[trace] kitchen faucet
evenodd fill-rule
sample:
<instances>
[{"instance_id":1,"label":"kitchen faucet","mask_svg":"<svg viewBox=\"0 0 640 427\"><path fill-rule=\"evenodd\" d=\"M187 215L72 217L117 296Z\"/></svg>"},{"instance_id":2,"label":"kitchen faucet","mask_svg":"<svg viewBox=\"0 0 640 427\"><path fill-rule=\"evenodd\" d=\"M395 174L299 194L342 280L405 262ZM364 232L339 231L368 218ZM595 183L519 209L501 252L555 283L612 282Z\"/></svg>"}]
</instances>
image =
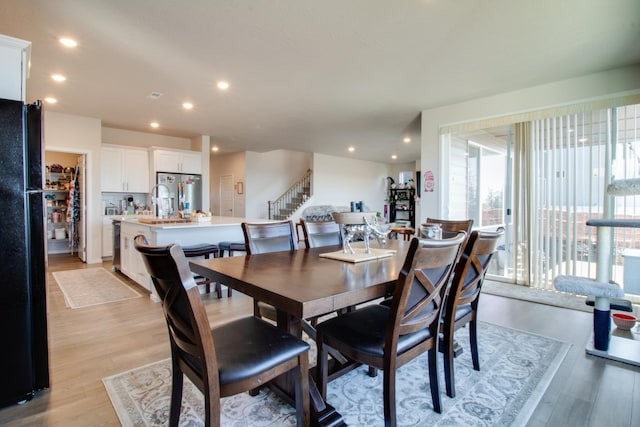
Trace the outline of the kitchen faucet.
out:
<instances>
[{"instance_id":1,"label":"kitchen faucet","mask_svg":"<svg viewBox=\"0 0 640 427\"><path fill-rule=\"evenodd\" d=\"M170 190L168 186L164 184L156 184L151 190L151 194L152 204L155 205L154 211L157 217L164 217L164 212L166 211L166 216L170 218L173 214L173 207L171 201L170 194ZM168 197L159 197L159 191L160 187L164 187L167 192ZM162 202L164 200L166 201L166 210L164 206Z\"/></svg>"}]
</instances>

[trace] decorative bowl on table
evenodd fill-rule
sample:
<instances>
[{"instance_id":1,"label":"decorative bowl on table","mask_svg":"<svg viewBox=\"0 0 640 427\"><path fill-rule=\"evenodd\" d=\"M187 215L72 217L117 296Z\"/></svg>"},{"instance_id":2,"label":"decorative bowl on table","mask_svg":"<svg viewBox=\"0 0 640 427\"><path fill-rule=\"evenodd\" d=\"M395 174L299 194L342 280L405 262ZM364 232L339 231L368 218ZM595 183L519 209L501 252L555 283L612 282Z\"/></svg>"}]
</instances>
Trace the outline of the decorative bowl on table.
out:
<instances>
[{"instance_id":1,"label":"decorative bowl on table","mask_svg":"<svg viewBox=\"0 0 640 427\"><path fill-rule=\"evenodd\" d=\"M212 216L210 212L197 212L193 214L192 214L190 218L191 222L210 222L212 218Z\"/></svg>"},{"instance_id":2,"label":"decorative bowl on table","mask_svg":"<svg viewBox=\"0 0 640 427\"><path fill-rule=\"evenodd\" d=\"M366 217L370 224L374 223L376 217L376 213L372 212L333 212L332 215L335 222L339 224L346 225L350 225L365 224L364 218Z\"/></svg>"},{"instance_id":3,"label":"decorative bowl on table","mask_svg":"<svg viewBox=\"0 0 640 427\"><path fill-rule=\"evenodd\" d=\"M624 330L630 330L635 324L637 320L635 316L627 314L619 313L615 313L611 315L617 328Z\"/></svg>"}]
</instances>

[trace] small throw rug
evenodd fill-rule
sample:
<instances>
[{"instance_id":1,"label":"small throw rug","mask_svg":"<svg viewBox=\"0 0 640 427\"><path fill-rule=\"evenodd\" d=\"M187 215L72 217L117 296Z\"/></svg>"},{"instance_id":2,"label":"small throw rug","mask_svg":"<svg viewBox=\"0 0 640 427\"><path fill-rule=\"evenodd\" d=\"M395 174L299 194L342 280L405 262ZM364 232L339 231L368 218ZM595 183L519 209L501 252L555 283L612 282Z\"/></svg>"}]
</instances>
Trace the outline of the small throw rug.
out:
<instances>
[{"instance_id":1,"label":"small throw rug","mask_svg":"<svg viewBox=\"0 0 640 427\"><path fill-rule=\"evenodd\" d=\"M481 322L478 329L479 337L481 371L473 371L468 344L468 328L460 329L455 335L465 351L455 360L456 397L452 399L446 396L444 389L444 376L440 371L440 383L443 413L439 415L432 410L428 379L427 358L423 355L399 369L396 382L397 398L397 418L399 426L523 426L531 415L568 352L569 344L545 337ZM168 422L171 382L171 363L166 359L103 379L107 391L123 426L165 426ZM327 399L351 426L383 426L382 375L372 378L368 376L366 367L361 367L329 383ZM262 389L258 396L252 397L245 393L221 399L221 425L226 426L295 426L295 410L266 389ZM204 417L203 399L201 393L185 378L180 426L202 426ZM442 355L438 365L442 370Z\"/></svg>"},{"instance_id":2,"label":"small throw rug","mask_svg":"<svg viewBox=\"0 0 640 427\"><path fill-rule=\"evenodd\" d=\"M592 312L593 308L585 304L586 297L560 292L553 290L536 289L525 286L485 280L482 287L482 292L484 293L516 299L552 306L588 312Z\"/></svg>"},{"instance_id":3,"label":"small throw rug","mask_svg":"<svg viewBox=\"0 0 640 427\"><path fill-rule=\"evenodd\" d=\"M141 295L102 267L96 268L81 269L57 272L52 273L57 283L64 295L67 306L73 309L86 307L141 297Z\"/></svg>"}]
</instances>

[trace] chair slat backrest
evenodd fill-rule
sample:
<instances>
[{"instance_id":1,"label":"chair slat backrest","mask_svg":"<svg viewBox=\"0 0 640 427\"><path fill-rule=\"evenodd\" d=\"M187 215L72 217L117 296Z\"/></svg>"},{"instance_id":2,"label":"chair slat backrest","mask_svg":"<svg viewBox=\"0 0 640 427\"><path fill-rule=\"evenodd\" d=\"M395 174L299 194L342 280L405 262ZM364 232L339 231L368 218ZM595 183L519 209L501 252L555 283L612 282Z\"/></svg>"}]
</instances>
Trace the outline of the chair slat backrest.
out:
<instances>
[{"instance_id":1,"label":"chair slat backrest","mask_svg":"<svg viewBox=\"0 0 640 427\"><path fill-rule=\"evenodd\" d=\"M449 300L446 311L446 315L455 315L456 306L476 302L480 293L482 283L487 271L493 255L497 251L498 243L504 232L486 232L477 230L472 232L467 242L455 272L449 293Z\"/></svg>"},{"instance_id":2,"label":"chair slat backrest","mask_svg":"<svg viewBox=\"0 0 640 427\"><path fill-rule=\"evenodd\" d=\"M144 236L140 235L134 239L134 246L141 254L148 273L161 300L169 334L173 356L178 358L182 363L188 365L194 373L199 373L198 377L189 376L196 386L202 390L207 389L207 383L214 385L218 383L218 370L214 344L209 321L196 284L183 251L179 245L157 246L149 246Z\"/></svg>"},{"instance_id":3,"label":"chair slat backrest","mask_svg":"<svg viewBox=\"0 0 640 427\"><path fill-rule=\"evenodd\" d=\"M304 236L305 246L308 248L313 248L327 246L338 245L342 244L341 231L340 226L334 221L325 221L313 222L301 220Z\"/></svg>"},{"instance_id":4,"label":"chair slat backrest","mask_svg":"<svg viewBox=\"0 0 640 427\"><path fill-rule=\"evenodd\" d=\"M466 237L466 233L461 233L452 239L435 240L420 240L415 237L412 241L394 290L391 308L390 322L394 322L392 328L387 328L388 340L391 332L396 336L411 333L427 327L435 328L433 334L437 331L445 290L448 285L456 261L460 246Z\"/></svg>"},{"instance_id":5,"label":"chair slat backrest","mask_svg":"<svg viewBox=\"0 0 640 427\"><path fill-rule=\"evenodd\" d=\"M261 223L241 223L242 227L248 254L257 254L284 251L298 250L298 246L293 223L290 221L279 221L281 222Z\"/></svg>"},{"instance_id":6,"label":"chair slat backrest","mask_svg":"<svg viewBox=\"0 0 640 427\"><path fill-rule=\"evenodd\" d=\"M449 220L434 218L427 217L426 223L433 223L440 224L443 232L456 232L463 231L467 234L467 238L470 234L473 226L473 219L457 220Z\"/></svg>"},{"instance_id":7,"label":"chair slat backrest","mask_svg":"<svg viewBox=\"0 0 640 427\"><path fill-rule=\"evenodd\" d=\"M462 231L466 233L466 239L462 244L459 251L458 256L458 260L462 254L463 250L470 235L473 225L473 219L449 220L434 218L427 217L426 222L431 223L440 224L442 231L442 237L446 239L453 237L458 233Z\"/></svg>"}]
</instances>

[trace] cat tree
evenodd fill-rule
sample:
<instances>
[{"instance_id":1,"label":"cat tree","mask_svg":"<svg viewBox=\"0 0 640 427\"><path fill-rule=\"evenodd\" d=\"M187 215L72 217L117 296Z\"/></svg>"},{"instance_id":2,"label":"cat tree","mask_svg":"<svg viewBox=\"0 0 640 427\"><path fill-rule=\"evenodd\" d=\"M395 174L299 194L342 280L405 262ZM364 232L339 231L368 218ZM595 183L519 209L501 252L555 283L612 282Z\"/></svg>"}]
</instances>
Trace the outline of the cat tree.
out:
<instances>
[{"instance_id":1,"label":"cat tree","mask_svg":"<svg viewBox=\"0 0 640 427\"><path fill-rule=\"evenodd\" d=\"M608 209L604 206L605 218L588 220L586 225L597 227L597 251L596 280L573 276L559 276L555 278L554 283L556 290L594 297L593 328L593 336L587 345L585 353L634 365L640 366L640 342L632 337L628 338L611 335L611 318L612 298L622 298L624 294L623 290L611 280L612 252L612 229L624 227L629 228L640 228L640 220L607 218ZM614 180L607 187L606 195L616 197L623 196L640 195L640 178L623 180ZM614 306L616 310L633 311L630 301L617 299Z\"/></svg>"}]
</instances>

